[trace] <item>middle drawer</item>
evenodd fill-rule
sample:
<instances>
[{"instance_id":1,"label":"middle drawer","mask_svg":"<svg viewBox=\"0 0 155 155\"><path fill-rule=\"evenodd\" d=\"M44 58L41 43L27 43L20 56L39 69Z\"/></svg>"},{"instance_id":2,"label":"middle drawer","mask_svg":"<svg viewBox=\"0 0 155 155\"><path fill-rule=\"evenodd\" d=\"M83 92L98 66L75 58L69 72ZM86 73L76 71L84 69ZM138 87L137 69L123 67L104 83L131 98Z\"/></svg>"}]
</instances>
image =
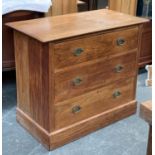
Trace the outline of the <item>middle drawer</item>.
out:
<instances>
[{"instance_id":1,"label":"middle drawer","mask_svg":"<svg viewBox=\"0 0 155 155\"><path fill-rule=\"evenodd\" d=\"M57 104L57 102L77 96L94 89L107 84L111 82L133 76L137 75L136 74L137 69L136 68L136 64L137 52L133 52L125 55L105 59L101 61L90 63L86 65L82 65L77 67L72 67L72 68L55 73L55 101Z\"/></svg>"}]
</instances>

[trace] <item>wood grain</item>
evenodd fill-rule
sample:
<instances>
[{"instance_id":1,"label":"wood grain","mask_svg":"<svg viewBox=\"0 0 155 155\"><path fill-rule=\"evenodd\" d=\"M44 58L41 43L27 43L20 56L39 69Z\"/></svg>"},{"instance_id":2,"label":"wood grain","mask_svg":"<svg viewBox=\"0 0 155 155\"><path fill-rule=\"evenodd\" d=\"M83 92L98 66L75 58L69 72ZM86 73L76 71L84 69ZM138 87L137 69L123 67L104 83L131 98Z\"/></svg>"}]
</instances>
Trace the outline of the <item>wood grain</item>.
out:
<instances>
[{"instance_id":1,"label":"wood grain","mask_svg":"<svg viewBox=\"0 0 155 155\"><path fill-rule=\"evenodd\" d=\"M122 0L116 0L118 1L114 0L108 0L109 5L109 9L117 11L120 11L121 9L122 4Z\"/></svg>"},{"instance_id":2,"label":"wood grain","mask_svg":"<svg viewBox=\"0 0 155 155\"><path fill-rule=\"evenodd\" d=\"M37 139L49 150L52 150L65 144L77 139L94 131L108 125L109 123L113 123L119 120L129 116L135 113L136 111L136 102L134 101L127 103L116 108L110 109L110 110L94 116L77 123L77 124L72 125L57 131L48 133L28 116L23 112L21 110L17 109L17 119L23 127L24 127Z\"/></svg>"},{"instance_id":3,"label":"wood grain","mask_svg":"<svg viewBox=\"0 0 155 155\"><path fill-rule=\"evenodd\" d=\"M137 60L136 62L137 55L136 51L133 52L125 55L109 58L102 59L99 61L97 61L83 65L72 67L62 71L55 74L55 103L72 97L80 95L89 91L105 85L109 84L114 81L131 77L136 75L137 67L136 69ZM74 80L76 79L79 78L83 81L78 85L74 84ZM123 68L121 72L119 73L116 72L116 67L118 66L122 66Z\"/></svg>"},{"instance_id":4,"label":"wood grain","mask_svg":"<svg viewBox=\"0 0 155 155\"><path fill-rule=\"evenodd\" d=\"M121 14L106 10L99 10L86 13L64 15L60 17L46 18L40 20L26 21L10 24L15 28L14 32L17 70L17 120L34 136L49 149L54 149L98 129L135 113L136 109L136 103L135 98L138 64L138 58L141 42L141 24L147 20ZM83 57L76 58L71 54L72 49L83 46L87 52L82 53ZM123 45L117 46L115 41L119 37L125 38L125 42L121 39Z\"/></svg>"},{"instance_id":5,"label":"wood grain","mask_svg":"<svg viewBox=\"0 0 155 155\"><path fill-rule=\"evenodd\" d=\"M147 148L147 155L152 155L152 101L150 100L151 101L147 101L141 104L140 107L140 117L146 121L149 125L150 128L149 131L148 143Z\"/></svg>"},{"instance_id":6,"label":"wood grain","mask_svg":"<svg viewBox=\"0 0 155 155\"><path fill-rule=\"evenodd\" d=\"M70 13L78 12L77 11L77 0L63 0L63 14Z\"/></svg>"},{"instance_id":7,"label":"wood grain","mask_svg":"<svg viewBox=\"0 0 155 155\"><path fill-rule=\"evenodd\" d=\"M140 116L151 125L152 125L152 101L147 101L143 103L140 105Z\"/></svg>"},{"instance_id":8,"label":"wood grain","mask_svg":"<svg viewBox=\"0 0 155 155\"><path fill-rule=\"evenodd\" d=\"M67 1L61 0L54 0L52 1L52 5L49 9L47 13L45 13L45 17L54 16L60 15L67 14L75 12L88 11L88 4L86 2L79 0L77 0L77 4L76 1L76 0Z\"/></svg>"},{"instance_id":9,"label":"wood grain","mask_svg":"<svg viewBox=\"0 0 155 155\"><path fill-rule=\"evenodd\" d=\"M58 15L62 15L63 13L63 1L61 0L53 0L52 3L53 6L52 11L52 16Z\"/></svg>"},{"instance_id":10,"label":"wood grain","mask_svg":"<svg viewBox=\"0 0 155 155\"><path fill-rule=\"evenodd\" d=\"M77 0L52 0L52 16L58 15L62 15L64 14L77 12Z\"/></svg>"},{"instance_id":11,"label":"wood grain","mask_svg":"<svg viewBox=\"0 0 155 155\"><path fill-rule=\"evenodd\" d=\"M21 11L16 11L9 13L6 14L2 16L2 63L3 71L14 70L15 68L15 60L14 45L13 34L13 30L7 26L5 24L9 22L14 22L16 21L27 20L42 17L43 17L43 13L36 12L30 11L25 11L19 10Z\"/></svg>"},{"instance_id":12,"label":"wood grain","mask_svg":"<svg viewBox=\"0 0 155 155\"><path fill-rule=\"evenodd\" d=\"M20 33L15 31L14 36L15 41L16 59L16 63L17 69L16 73L17 77L17 106L35 121L47 130L50 130L49 125L49 115L48 108L49 110L48 92L49 94L48 87L49 89L48 80L49 75L48 68L48 45L44 44L44 45L39 42Z\"/></svg>"},{"instance_id":13,"label":"wood grain","mask_svg":"<svg viewBox=\"0 0 155 155\"><path fill-rule=\"evenodd\" d=\"M136 15L137 7L137 0L109 0L109 9L114 10L128 14L132 15Z\"/></svg>"},{"instance_id":14,"label":"wood grain","mask_svg":"<svg viewBox=\"0 0 155 155\"><path fill-rule=\"evenodd\" d=\"M33 136L40 142L49 150L50 148L50 134L43 128L30 117L24 112L21 109L17 108L16 111L17 111L16 114L16 118L19 123Z\"/></svg>"},{"instance_id":15,"label":"wood grain","mask_svg":"<svg viewBox=\"0 0 155 155\"><path fill-rule=\"evenodd\" d=\"M54 79L55 81L54 66L54 54L53 45L55 44L50 43L49 46L49 52L48 50L49 54L49 80L48 78L49 82L48 80L49 84L49 110L48 108L49 112L49 119L50 131L53 131L55 128L55 120L54 107L54 103L55 93L54 89L55 85ZM46 62L46 59L45 60Z\"/></svg>"},{"instance_id":16,"label":"wood grain","mask_svg":"<svg viewBox=\"0 0 155 155\"><path fill-rule=\"evenodd\" d=\"M25 112L30 115L31 113L29 97L29 70L28 65L29 67L28 46L28 37L26 36L21 35L20 33L14 32L14 37L15 43L14 41L15 46L15 50L16 68L16 75L17 93L17 107L21 108L19 109L24 109Z\"/></svg>"},{"instance_id":17,"label":"wood grain","mask_svg":"<svg viewBox=\"0 0 155 155\"><path fill-rule=\"evenodd\" d=\"M55 68L57 69L77 64L88 61L107 56L111 55L115 55L119 53L124 53L124 54L129 51L132 50L136 49L138 42L138 27L130 27L132 28L124 29L123 31L123 29L111 32L105 34L101 34L93 36L89 36L85 38L83 36L81 39L75 40L71 40L55 44L54 47L54 54L55 58L54 60ZM117 45L117 40L121 38L123 38L125 41L124 45L120 46ZM83 52L79 56L75 56L74 53L78 48L82 48Z\"/></svg>"},{"instance_id":18,"label":"wood grain","mask_svg":"<svg viewBox=\"0 0 155 155\"><path fill-rule=\"evenodd\" d=\"M147 19L146 19L135 17L110 10L104 9L100 9L102 10L98 10L80 13L75 13L67 15L60 16L54 17L47 17L45 18L26 21L9 23L7 25L25 34L42 42L45 42L54 41L71 37L73 37L90 33L92 33L113 29L128 26L134 25L147 22L149 20Z\"/></svg>"},{"instance_id":19,"label":"wood grain","mask_svg":"<svg viewBox=\"0 0 155 155\"><path fill-rule=\"evenodd\" d=\"M81 96L70 99L63 102L59 102L59 103L55 105L55 128L58 129L62 128L80 121L90 117L94 115L99 114L103 112L119 106L132 100L134 100L134 95L133 93L135 88L134 87L134 78L133 78L121 81L115 81L117 82L111 84L95 90L85 94ZM72 108L74 107L77 106L81 108L81 109L78 113L74 113L72 112ZM121 94L118 98L113 96L115 92L117 92L118 90Z\"/></svg>"},{"instance_id":20,"label":"wood grain","mask_svg":"<svg viewBox=\"0 0 155 155\"><path fill-rule=\"evenodd\" d=\"M109 110L100 114L94 116L82 121L62 129L56 131L51 133L50 141L51 143L51 149L53 149L63 145L67 143L77 139L90 133L98 129L102 128L106 126L110 123L113 123L119 120L129 116L135 113L136 111L136 101L132 101L130 102L125 104Z\"/></svg>"},{"instance_id":21,"label":"wood grain","mask_svg":"<svg viewBox=\"0 0 155 155\"><path fill-rule=\"evenodd\" d=\"M142 43L140 49L139 65L139 67L143 67L148 64L152 63L152 21L150 21L148 22L144 24L143 23L142 34Z\"/></svg>"}]
</instances>

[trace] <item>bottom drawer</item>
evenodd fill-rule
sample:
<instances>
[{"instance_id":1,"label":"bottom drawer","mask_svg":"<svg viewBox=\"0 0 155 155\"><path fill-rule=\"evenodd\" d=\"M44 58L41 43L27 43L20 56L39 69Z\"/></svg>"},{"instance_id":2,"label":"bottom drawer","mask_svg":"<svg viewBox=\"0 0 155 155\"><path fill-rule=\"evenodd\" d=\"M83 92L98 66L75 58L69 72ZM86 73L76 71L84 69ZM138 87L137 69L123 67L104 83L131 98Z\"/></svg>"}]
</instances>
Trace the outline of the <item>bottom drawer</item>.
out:
<instances>
[{"instance_id":1,"label":"bottom drawer","mask_svg":"<svg viewBox=\"0 0 155 155\"><path fill-rule=\"evenodd\" d=\"M120 81L115 81L117 82L111 84L82 95L62 102L55 104L55 129L59 129L77 122L90 117L98 114L123 104L131 101L135 99L135 78L129 78L131 79L127 79Z\"/></svg>"}]
</instances>

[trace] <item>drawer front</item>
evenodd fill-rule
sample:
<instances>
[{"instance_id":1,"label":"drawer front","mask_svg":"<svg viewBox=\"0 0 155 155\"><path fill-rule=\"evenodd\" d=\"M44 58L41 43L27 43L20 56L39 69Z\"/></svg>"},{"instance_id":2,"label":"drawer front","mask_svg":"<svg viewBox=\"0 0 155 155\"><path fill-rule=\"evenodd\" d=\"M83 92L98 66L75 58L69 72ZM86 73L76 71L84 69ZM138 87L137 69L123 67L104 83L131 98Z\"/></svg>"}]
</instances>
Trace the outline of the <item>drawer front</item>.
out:
<instances>
[{"instance_id":1,"label":"drawer front","mask_svg":"<svg viewBox=\"0 0 155 155\"><path fill-rule=\"evenodd\" d=\"M133 76L137 75L136 74L136 62L137 52L133 52L128 54L112 58L108 58L98 62L94 62L90 64L84 65L79 66L81 67L74 67L70 69L64 70L61 72L55 73L55 102L62 101L69 98L77 96L89 91L107 84L111 82Z\"/></svg>"},{"instance_id":2,"label":"drawer front","mask_svg":"<svg viewBox=\"0 0 155 155\"><path fill-rule=\"evenodd\" d=\"M135 78L129 78L131 79L127 79L119 81L118 81L112 84L101 88L91 92L87 93L84 95L74 98L65 101L55 105L55 129L59 129L77 122L103 112L131 101L134 100L135 96Z\"/></svg>"},{"instance_id":3,"label":"drawer front","mask_svg":"<svg viewBox=\"0 0 155 155\"><path fill-rule=\"evenodd\" d=\"M57 69L77 64L91 60L103 57L108 55L112 55L117 54L123 52L127 52L130 50L137 48L138 40L138 29L139 28L135 27L133 28L120 30L109 33L89 37L75 40L68 41L60 43L54 45L54 60L55 68Z\"/></svg>"}]
</instances>

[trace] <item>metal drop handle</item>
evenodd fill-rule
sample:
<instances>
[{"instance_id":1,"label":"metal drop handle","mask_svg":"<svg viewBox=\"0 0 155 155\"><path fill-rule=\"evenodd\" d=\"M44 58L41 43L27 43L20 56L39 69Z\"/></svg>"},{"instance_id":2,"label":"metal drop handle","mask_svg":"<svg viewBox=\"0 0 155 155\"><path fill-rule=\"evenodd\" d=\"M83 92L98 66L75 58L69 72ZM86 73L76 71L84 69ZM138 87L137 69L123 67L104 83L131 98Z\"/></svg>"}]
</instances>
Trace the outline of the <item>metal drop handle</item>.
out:
<instances>
[{"instance_id":1,"label":"metal drop handle","mask_svg":"<svg viewBox=\"0 0 155 155\"><path fill-rule=\"evenodd\" d=\"M120 91L116 91L113 93L113 97L116 98L120 96L121 96L121 92Z\"/></svg>"},{"instance_id":2,"label":"metal drop handle","mask_svg":"<svg viewBox=\"0 0 155 155\"><path fill-rule=\"evenodd\" d=\"M124 38L118 38L117 41L116 41L118 46L123 46L125 43L126 42Z\"/></svg>"},{"instance_id":3,"label":"metal drop handle","mask_svg":"<svg viewBox=\"0 0 155 155\"><path fill-rule=\"evenodd\" d=\"M80 77L76 77L73 81L73 84L76 86L80 85L82 83L82 79Z\"/></svg>"},{"instance_id":4,"label":"metal drop handle","mask_svg":"<svg viewBox=\"0 0 155 155\"><path fill-rule=\"evenodd\" d=\"M115 72L118 73L122 72L124 69L123 65L116 65L115 68Z\"/></svg>"},{"instance_id":5,"label":"metal drop handle","mask_svg":"<svg viewBox=\"0 0 155 155\"><path fill-rule=\"evenodd\" d=\"M78 105L74 106L72 109L72 113L74 113L75 114L80 112L81 111L81 107Z\"/></svg>"},{"instance_id":6,"label":"metal drop handle","mask_svg":"<svg viewBox=\"0 0 155 155\"><path fill-rule=\"evenodd\" d=\"M84 51L84 49L82 48L78 48L76 49L75 49L73 53L75 57L76 56L80 56Z\"/></svg>"}]
</instances>

